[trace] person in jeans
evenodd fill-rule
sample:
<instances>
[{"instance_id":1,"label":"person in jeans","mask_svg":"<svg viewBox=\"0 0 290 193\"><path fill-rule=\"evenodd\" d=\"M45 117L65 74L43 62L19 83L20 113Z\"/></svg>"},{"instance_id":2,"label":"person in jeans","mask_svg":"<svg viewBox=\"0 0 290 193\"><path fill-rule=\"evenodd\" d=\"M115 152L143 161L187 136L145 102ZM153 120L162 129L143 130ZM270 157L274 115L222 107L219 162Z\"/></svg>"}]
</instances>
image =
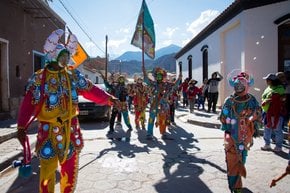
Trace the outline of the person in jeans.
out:
<instances>
[{"instance_id":1,"label":"person in jeans","mask_svg":"<svg viewBox=\"0 0 290 193\"><path fill-rule=\"evenodd\" d=\"M201 93L200 89L196 86L195 86L197 83L197 81L193 79L189 81L189 86L187 90L187 96L189 103L189 109L190 113L193 113L194 111L194 107L196 102L196 98L198 94L202 94Z\"/></svg>"},{"instance_id":2,"label":"person in jeans","mask_svg":"<svg viewBox=\"0 0 290 193\"><path fill-rule=\"evenodd\" d=\"M276 75L272 73L270 73L265 77L262 78L265 79L268 86L267 87L264 91L262 95L262 103L264 128L264 132L263 136L265 143L265 145L260 149L266 151L271 149L271 145L270 147L272 132L276 133L275 134L275 140L276 146L274 149L275 152L281 152L282 150L283 136L283 129L282 131L283 124L283 120L282 109L285 105L281 99L282 99L285 92L285 90L283 86Z\"/></svg>"},{"instance_id":3,"label":"person in jeans","mask_svg":"<svg viewBox=\"0 0 290 193\"><path fill-rule=\"evenodd\" d=\"M200 88L201 92L198 96L198 110L199 110L201 106L202 110L205 110L205 101L207 100L208 96L208 87L207 83L208 81L206 77L203 81L203 83L201 87Z\"/></svg>"},{"instance_id":4,"label":"person in jeans","mask_svg":"<svg viewBox=\"0 0 290 193\"><path fill-rule=\"evenodd\" d=\"M223 77L219 72L216 72L212 73L211 77L208 81L208 112L211 112L211 109L213 113L216 113L216 106L218 99L218 95L219 95L218 91L218 87L219 83L223 78Z\"/></svg>"},{"instance_id":5,"label":"person in jeans","mask_svg":"<svg viewBox=\"0 0 290 193\"><path fill-rule=\"evenodd\" d=\"M187 107L188 105L188 100L186 91L187 91L189 85L188 84L188 83L190 79L188 78L186 78L180 85L179 87L182 92L183 102L183 107Z\"/></svg>"}]
</instances>

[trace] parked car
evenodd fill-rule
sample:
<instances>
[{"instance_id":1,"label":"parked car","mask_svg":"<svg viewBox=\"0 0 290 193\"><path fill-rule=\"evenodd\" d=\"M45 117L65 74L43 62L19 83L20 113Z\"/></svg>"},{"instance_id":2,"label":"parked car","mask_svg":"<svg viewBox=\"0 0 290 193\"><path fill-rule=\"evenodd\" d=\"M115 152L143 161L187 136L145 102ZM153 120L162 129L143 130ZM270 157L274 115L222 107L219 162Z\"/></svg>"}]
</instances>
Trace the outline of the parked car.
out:
<instances>
[{"instance_id":1,"label":"parked car","mask_svg":"<svg viewBox=\"0 0 290 193\"><path fill-rule=\"evenodd\" d=\"M107 105L100 105L93 102L84 98L84 97L80 95L78 98L79 100L78 106L79 108L79 113L78 117L81 119L103 119L107 121L111 120L110 119L111 113L111 107ZM104 84L96 84L98 87L104 90L106 90L106 88Z\"/></svg>"}]
</instances>

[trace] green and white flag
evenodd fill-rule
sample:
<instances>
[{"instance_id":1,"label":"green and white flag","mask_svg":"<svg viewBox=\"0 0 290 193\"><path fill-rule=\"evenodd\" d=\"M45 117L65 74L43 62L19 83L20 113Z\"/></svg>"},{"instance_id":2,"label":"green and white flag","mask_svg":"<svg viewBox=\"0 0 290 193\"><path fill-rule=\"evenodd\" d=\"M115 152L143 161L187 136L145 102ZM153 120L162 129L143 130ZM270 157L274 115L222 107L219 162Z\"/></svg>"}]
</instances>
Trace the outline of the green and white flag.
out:
<instances>
[{"instance_id":1,"label":"green and white flag","mask_svg":"<svg viewBox=\"0 0 290 193\"><path fill-rule=\"evenodd\" d=\"M153 59L155 58L155 38L154 23L150 14L147 6L145 0L143 0L141 8L139 14L135 30L133 37L131 41L131 44L141 49L141 51L143 47L142 44L143 37L142 39L142 33L144 36L144 53L149 57Z\"/></svg>"}]
</instances>

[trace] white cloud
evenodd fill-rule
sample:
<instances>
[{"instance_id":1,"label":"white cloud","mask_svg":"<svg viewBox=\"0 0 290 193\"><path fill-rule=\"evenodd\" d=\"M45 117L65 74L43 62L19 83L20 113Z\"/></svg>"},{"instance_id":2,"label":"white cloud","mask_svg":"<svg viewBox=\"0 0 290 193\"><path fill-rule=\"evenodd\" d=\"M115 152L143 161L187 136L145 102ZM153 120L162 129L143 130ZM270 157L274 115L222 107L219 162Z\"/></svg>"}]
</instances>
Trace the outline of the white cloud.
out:
<instances>
[{"instance_id":1,"label":"white cloud","mask_svg":"<svg viewBox=\"0 0 290 193\"><path fill-rule=\"evenodd\" d=\"M125 43L127 43L128 39L127 41L127 38L122 38L124 39L115 40L109 39L108 42L108 47L110 47L119 48L120 46L121 45Z\"/></svg>"},{"instance_id":2,"label":"white cloud","mask_svg":"<svg viewBox=\"0 0 290 193\"><path fill-rule=\"evenodd\" d=\"M172 37L177 30L180 29L178 27L170 28L172 27L167 27L165 31L164 30L163 35L168 37L169 39L172 38Z\"/></svg>"},{"instance_id":3,"label":"white cloud","mask_svg":"<svg viewBox=\"0 0 290 193\"><path fill-rule=\"evenodd\" d=\"M220 14L220 12L216 10L205 10L207 11L203 11L200 15L199 18L198 18L191 23L189 24L187 23L188 26L187 31L191 32L193 37L195 36L203 29L214 19Z\"/></svg>"},{"instance_id":4,"label":"white cloud","mask_svg":"<svg viewBox=\"0 0 290 193\"><path fill-rule=\"evenodd\" d=\"M188 43L190 42L188 41L192 40L188 38L182 41L182 46L184 46Z\"/></svg>"},{"instance_id":5,"label":"white cloud","mask_svg":"<svg viewBox=\"0 0 290 193\"><path fill-rule=\"evenodd\" d=\"M167 46L173 44L173 40L169 39L168 40L164 40L162 43L162 47L165 46Z\"/></svg>"},{"instance_id":6,"label":"white cloud","mask_svg":"<svg viewBox=\"0 0 290 193\"><path fill-rule=\"evenodd\" d=\"M115 32L118 33L116 34L123 33L128 34L130 30L128 29L130 28L121 28Z\"/></svg>"},{"instance_id":7,"label":"white cloud","mask_svg":"<svg viewBox=\"0 0 290 193\"><path fill-rule=\"evenodd\" d=\"M96 46L93 42L85 42L85 44L83 46L88 55L92 56L96 56L98 54L96 53L100 51L99 50L98 51Z\"/></svg>"}]
</instances>

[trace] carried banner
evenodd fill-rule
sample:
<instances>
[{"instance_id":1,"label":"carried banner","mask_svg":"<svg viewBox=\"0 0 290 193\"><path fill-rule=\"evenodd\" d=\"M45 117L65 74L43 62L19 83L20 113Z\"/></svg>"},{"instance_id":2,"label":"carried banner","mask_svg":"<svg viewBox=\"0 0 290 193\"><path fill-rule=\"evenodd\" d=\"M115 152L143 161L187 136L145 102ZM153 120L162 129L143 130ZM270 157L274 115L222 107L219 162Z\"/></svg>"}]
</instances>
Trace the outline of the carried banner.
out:
<instances>
[{"instance_id":1,"label":"carried banner","mask_svg":"<svg viewBox=\"0 0 290 193\"><path fill-rule=\"evenodd\" d=\"M149 57L153 59L155 58L155 38L154 23L151 16L147 6L145 0L143 0L141 8L139 14L135 30L133 37L131 41L131 44L139 48ZM144 37L141 36L143 35Z\"/></svg>"}]
</instances>

